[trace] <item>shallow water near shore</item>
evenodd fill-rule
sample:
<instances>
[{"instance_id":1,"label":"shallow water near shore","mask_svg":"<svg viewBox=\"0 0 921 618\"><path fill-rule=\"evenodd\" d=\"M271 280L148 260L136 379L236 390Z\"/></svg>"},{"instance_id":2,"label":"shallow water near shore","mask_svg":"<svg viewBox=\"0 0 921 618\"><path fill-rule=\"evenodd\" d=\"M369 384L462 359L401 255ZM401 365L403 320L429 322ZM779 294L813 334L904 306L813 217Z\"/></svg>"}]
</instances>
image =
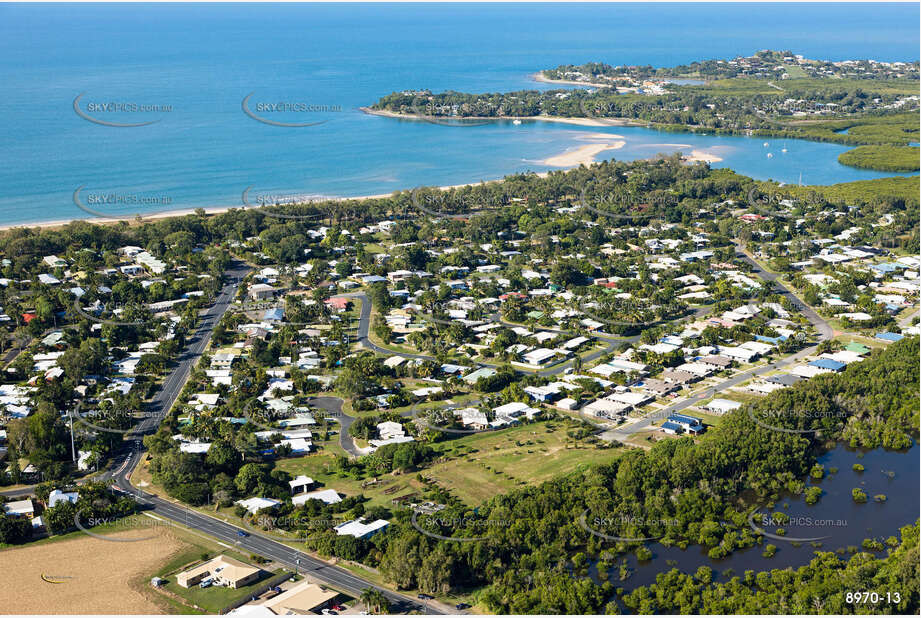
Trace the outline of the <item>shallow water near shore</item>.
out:
<instances>
[{"instance_id":1,"label":"shallow water near shore","mask_svg":"<svg viewBox=\"0 0 921 618\"><path fill-rule=\"evenodd\" d=\"M468 5L222 5L3 5L0 9L0 77L5 85L0 130L6 138L0 153L0 225L97 217L74 204L75 190L92 210L115 216L215 206L242 206L242 191L276 195L352 196L381 194L421 185L447 185L495 179L514 172L555 170L543 161L583 145L580 132L608 132L624 136L624 147L599 153L598 158L637 159L663 152L699 150L723 159L712 164L762 179L825 184L892 175L840 166L835 159L845 146L788 140L764 147L762 139L651 131L643 127L588 127L542 122L496 122L473 127L452 127L366 115L359 108L404 87L477 92L554 88L534 80L534 72L568 62L601 61L661 66L782 47L813 57L836 59L871 57L882 61L917 58L917 5L855 5L847 18L830 14L822 5L801 5L794 25L776 7L763 5ZM73 102L82 93L82 104L114 102L156 106L159 112L138 112L131 120L153 124L129 128L99 125L74 113ZM299 115L322 125L291 127L268 124L247 115L242 108L248 95L255 116L261 103L301 102L337 110ZM123 116L98 112L104 121Z\"/></svg>"}]
</instances>

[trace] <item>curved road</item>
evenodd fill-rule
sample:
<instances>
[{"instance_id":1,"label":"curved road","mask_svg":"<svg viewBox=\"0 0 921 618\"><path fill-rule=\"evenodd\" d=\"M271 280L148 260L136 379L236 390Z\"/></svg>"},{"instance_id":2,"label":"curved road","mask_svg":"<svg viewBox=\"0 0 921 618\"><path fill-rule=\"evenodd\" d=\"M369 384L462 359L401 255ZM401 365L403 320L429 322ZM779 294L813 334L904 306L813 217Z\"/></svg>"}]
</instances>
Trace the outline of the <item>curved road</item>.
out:
<instances>
[{"instance_id":1,"label":"curved road","mask_svg":"<svg viewBox=\"0 0 921 618\"><path fill-rule=\"evenodd\" d=\"M344 401L337 397L324 396L322 397L311 397L308 401L309 405L325 410L328 416L336 418L339 423L339 443L341 448L351 455L357 457L363 454L354 443L353 439L348 432L349 428L357 418L345 414L342 410Z\"/></svg>"},{"instance_id":2,"label":"curved road","mask_svg":"<svg viewBox=\"0 0 921 618\"><path fill-rule=\"evenodd\" d=\"M390 356L397 355L409 358L436 361L435 357L428 355L390 350L377 345L371 341L369 337L370 317L372 309L372 304L370 299L363 291L340 295L352 298L356 298L362 301L357 337L362 346L380 354ZM622 337L615 335L586 333L587 337L608 342L607 346L603 349L594 351L582 358L583 363L589 363L613 351L616 345L620 343L631 343L639 340L641 335L635 335L628 337ZM561 374L573 365L573 358L550 368L534 372L518 369L519 373L549 377ZM694 310L690 315L677 319L674 323L702 316L709 311L710 307L701 307ZM542 327L543 330L565 334L582 335L573 331L555 329ZM477 361L478 366L501 367L504 363L493 363L482 361ZM420 312L418 315L425 320L439 323L440 321ZM498 319L499 323L510 328L518 325Z\"/></svg>"}]
</instances>

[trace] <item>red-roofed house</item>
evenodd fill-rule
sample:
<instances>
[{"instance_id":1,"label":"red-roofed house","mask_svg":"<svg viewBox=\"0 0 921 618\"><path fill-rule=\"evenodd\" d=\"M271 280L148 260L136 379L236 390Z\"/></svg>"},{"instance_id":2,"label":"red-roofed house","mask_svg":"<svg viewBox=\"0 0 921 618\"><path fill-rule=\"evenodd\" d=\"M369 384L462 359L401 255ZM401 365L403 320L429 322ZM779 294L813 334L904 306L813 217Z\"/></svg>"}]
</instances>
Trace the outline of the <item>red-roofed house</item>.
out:
<instances>
[{"instance_id":1,"label":"red-roofed house","mask_svg":"<svg viewBox=\"0 0 921 618\"><path fill-rule=\"evenodd\" d=\"M337 312L342 312L346 311L351 303L350 299L342 297L333 297L324 301L326 305Z\"/></svg>"}]
</instances>

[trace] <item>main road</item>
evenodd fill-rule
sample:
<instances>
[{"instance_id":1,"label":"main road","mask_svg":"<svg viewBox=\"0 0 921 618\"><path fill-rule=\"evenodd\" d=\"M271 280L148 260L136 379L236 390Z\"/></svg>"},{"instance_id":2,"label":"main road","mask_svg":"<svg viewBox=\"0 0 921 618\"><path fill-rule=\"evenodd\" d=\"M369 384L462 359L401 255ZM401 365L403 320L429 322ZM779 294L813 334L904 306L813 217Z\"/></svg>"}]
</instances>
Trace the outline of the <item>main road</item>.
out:
<instances>
[{"instance_id":1,"label":"main road","mask_svg":"<svg viewBox=\"0 0 921 618\"><path fill-rule=\"evenodd\" d=\"M407 613L413 611L434 614L446 613L430 602L423 604L411 598L380 587L340 567L332 565L289 546L202 513L173 500L168 500L131 485L130 476L144 456L141 437L155 432L182 390L192 369L206 348L213 330L233 301L240 282L250 269L245 265L235 261L224 275L229 279L210 308L202 314L198 326L186 343L186 348L148 405L145 415L125 441L125 447L115 458L113 465L98 477L102 480L112 479L115 490L133 497L144 511L215 538L226 547L262 556L306 575L315 580L357 597L367 588L375 588L382 591L391 602L393 613ZM314 398L314 404L334 413L342 411L333 398ZM343 434L347 433L349 421L343 414L341 428Z\"/></svg>"}]
</instances>

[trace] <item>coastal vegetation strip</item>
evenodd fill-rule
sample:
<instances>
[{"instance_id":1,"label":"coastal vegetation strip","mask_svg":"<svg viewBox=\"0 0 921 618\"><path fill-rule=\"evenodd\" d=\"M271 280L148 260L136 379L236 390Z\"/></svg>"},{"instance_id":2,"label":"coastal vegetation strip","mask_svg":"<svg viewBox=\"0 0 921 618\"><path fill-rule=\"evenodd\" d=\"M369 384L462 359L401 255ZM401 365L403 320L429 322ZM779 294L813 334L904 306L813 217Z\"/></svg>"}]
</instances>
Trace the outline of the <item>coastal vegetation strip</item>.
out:
<instances>
[{"instance_id":1,"label":"coastal vegetation strip","mask_svg":"<svg viewBox=\"0 0 921 618\"><path fill-rule=\"evenodd\" d=\"M862 61L841 71L836 65L789 60L790 52L759 52L760 63L779 62L771 71L752 72L751 65L743 62L730 69L713 61L672 68L614 67L601 63L588 63L579 67L563 66L538 73L538 81L582 85L587 89L533 90L477 94L452 91L436 93L426 90L394 92L364 110L374 114L425 120L439 124L467 124L498 120L557 120L569 122L585 121L601 127L605 123L635 123L667 131L778 137L858 145L910 145L918 142L918 63L868 63ZM917 170L856 153L849 156L862 158L863 166L884 171L912 171ZM682 77L674 83L665 78ZM707 79L687 80L696 75Z\"/></svg>"},{"instance_id":2,"label":"coastal vegetation strip","mask_svg":"<svg viewBox=\"0 0 921 618\"><path fill-rule=\"evenodd\" d=\"M867 145L858 147L839 155L838 160L841 164L855 167L895 172L910 172L919 170L919 148L882 145Z\"/></svg>"}]
</instances>

